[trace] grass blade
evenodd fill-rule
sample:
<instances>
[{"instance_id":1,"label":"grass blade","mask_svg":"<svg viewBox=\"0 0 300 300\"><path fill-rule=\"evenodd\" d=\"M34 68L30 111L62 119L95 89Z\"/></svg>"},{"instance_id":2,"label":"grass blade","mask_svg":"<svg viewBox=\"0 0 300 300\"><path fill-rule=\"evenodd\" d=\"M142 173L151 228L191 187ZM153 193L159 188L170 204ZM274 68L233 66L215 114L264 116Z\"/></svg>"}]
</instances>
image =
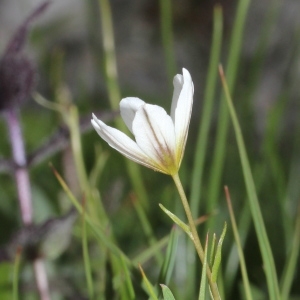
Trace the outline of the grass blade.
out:
<instances>
[{"instance_id":1,"label":"grass blade","mask_svg":"<svg viewBox=\"0 0 300 300\"><path fill-rule=\"evenodd\" d=\"M252 296L250 286L247 270L246 266L245 259L243 252L242 244L240 240L238 229L234 213L232 206L231 200L228 187L226 185L225 187L225 192L228 208L230 215L234 237L237 245L237 249L240 261L241 270L242 274L245 292L246 299L248 300L252 300Z\"/></svg>"},{"instance_id":2,"label":"grass blade","mask_svg":"<svg viewBox=\"0 0 300 300\"><path fill-rule=\"evenodd\" d=\"M214 149L212 166L210 170L210 180L208 188L209 209L214 208L219 197L221 177L225 160L226 149L225 148L227 137L229 121L229 116L224 97L222 97L220 104L216 142L215 141ZM249 5L251 0L239 0L235 20L233 26L233 30L230 43L230 47L228 60L226 69L228 81L229 91L232 91L235 85L240 56L241 49L243 38L244 27Z\"/></svg>"},{"instance_id":3,"label":"grass blade","mask_svg":"<svg viewBox=\"0 0 300 300\"><path fill-rule=\"evenodd\" d=\"M202 270L201 281L200 285L199 300L205 300L206 293L207 279L206 269L207 267L207 258L208 240L208 236L207 234L206 241L204 251L204 260Z\"/></svg>"},{"instance_id":4,"label":"grass blade","mask_svg":"<svg viewBox=\"0 0 300 300\"><path fill-rule=\"evenodd\" d=\"M241 161L243 174L249 200L250 209L254 223L255 228L263 261L267 282L270 300L279 300L280 298L279 288L275 264L274 259L268 238L262 214L260 208L257 196L254 182L248 158L241 130L239 123L231 98L228 86L225 77L222 66L220 66L219 70L222 82L226 97L226 101L228 106L232 121L235 133L238 146L239 153Z\"/></svg>"},{"instance_id":5,"label":"grass blade","mask_svg":"<svg viewBox=\"0 0 300 300\"><path fill-rule=\"evenodd\" d=\"M15 259L14 263L13 276L13 300L18 300L19 298L19 274L21 258L22 250L20 249L18 249Z\"/></svg>"}]
</instances>

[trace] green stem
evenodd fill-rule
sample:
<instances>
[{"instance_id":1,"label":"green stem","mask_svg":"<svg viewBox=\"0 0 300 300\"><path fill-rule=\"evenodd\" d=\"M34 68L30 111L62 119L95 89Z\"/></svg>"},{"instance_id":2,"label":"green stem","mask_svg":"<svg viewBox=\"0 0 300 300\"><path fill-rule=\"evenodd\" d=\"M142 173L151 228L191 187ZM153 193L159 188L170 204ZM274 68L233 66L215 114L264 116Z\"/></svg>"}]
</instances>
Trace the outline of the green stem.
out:
<instances>
[{"instance_id":1,"label":"green stem","mask_svg":"<svg viewBox=\"0 0 300 300\"><path fill-rule=\"evenodd\" d=\"M105 69L106 83L110 104L113 110L119 110L119 103L121 99L121 94L118 82L118 76L116 55L115 51L114 32L113 27L112 14L109 0L98 0L102 25L102 36L104 56L104 63ZM142 204L145 209L148 209L149 203L147 193L142 179L142 175L140 169L138 165L126 159L125 161L130 180L138 197ZM123 121L120 120L116 120L117 128L126 133L129 131Z\"/></svg>"},{"instance_id":2,"label":"green stem","mask_svg":"<svg viewBox=\"0 0 300 300\"><path fill-rule=\"evenodd\" d=\"M174 174L176 175L172 175L172 177L179 193L188 221L192 234L193 238L192 240L194 244L199 257L202 263L203 264L204 264L205 258L204 251L199 238L196 227L188 201L181 183L178 173ZM212 296L213 294L213 299L221 299L216 282L212 281L211 271L209 267L207 267L206 270L211 290Z\"/></svg>"},{"instance_id":3,"label":"green stem","mask_svg":"<svg viewBox=\"0 0 300 300\"><path fill-rule=\"evenodd\" d=\"M240 261L240 266L244 285L245 299L249 300L253 300L252 295L246 265L245 258L244 256L242 243L240 239L238 228L235 217L231 201L229 190L227 186L225 186L225 192L227 203L228 208L232 225L232 228L235 240L237 246L237 250Z\"/></svg>"},{"instance_id":4,"label":"green stem","mask_svg":"<svg viewBox=\"0 0 300 300\"><path fill-rule=\"evenodd\" d=\"M163 44L164 55L166 63L168 79L170 91L173 92L173 77L176 71L176 62L174 52L173 36L172 23L172 0L160 0L160 12L161 30L162 46Z\"/></svg>"},{"instance_id":5,"label":"green stem","mask_svg":"<svg viewBox=\"0 0 300 300\"><path fill-rule=\"evenodd\" d=\"M270 243L268 237L265 225L256 191L256 189L244 141L239 122L235 110L222 66L219 66L219 71L229 111L231 116L236 138L237 143L246 187L249 200L249 204L257 236L262 257L267 281L269 296L270 300L277 300L281 299L280 294L275 263Z\"/></svg>"}]
</instances>

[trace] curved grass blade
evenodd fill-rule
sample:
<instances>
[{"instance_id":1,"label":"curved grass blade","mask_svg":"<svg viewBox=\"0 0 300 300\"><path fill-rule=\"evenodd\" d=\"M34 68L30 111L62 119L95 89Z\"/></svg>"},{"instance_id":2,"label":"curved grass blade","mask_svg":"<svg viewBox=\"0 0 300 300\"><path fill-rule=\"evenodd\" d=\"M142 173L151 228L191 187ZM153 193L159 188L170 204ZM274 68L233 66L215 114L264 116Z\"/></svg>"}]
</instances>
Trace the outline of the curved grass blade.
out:
<instances>
[{"instance_id":1,"label":"curved grass blade","mask_svg":"<svg viewBox=\"0 0 300 300\"><path fill-rule=\"evenodd\" d=\"M220 75L225 93L226 97L226 101L229 109L237 141L239 153L241 161L243 174L249 200L250 208L255 228L264 265L268 288L269 296L270 300L279 300L280 298L279 288L275 264L274 259L269 241L264 223L263 217L260 208L259 202L257 197L256 190L245 146L239 123L232 101L222 66L220 64L219 69Z\"/></svg>"}]
</instances>

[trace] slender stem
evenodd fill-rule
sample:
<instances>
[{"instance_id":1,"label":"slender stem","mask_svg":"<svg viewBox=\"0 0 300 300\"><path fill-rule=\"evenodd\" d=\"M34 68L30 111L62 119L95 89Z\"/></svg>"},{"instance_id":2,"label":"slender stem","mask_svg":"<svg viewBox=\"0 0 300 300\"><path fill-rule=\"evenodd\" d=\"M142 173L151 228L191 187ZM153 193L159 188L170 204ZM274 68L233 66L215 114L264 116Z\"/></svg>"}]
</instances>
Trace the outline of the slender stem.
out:
<instances>
[{"instance_id":1,"label":"slender stem","mask_svg":"<svg viewBox=\"0 0 300 300\"><path fill-rule=\"evenodd\" d=\"M229 190L227 186L224 187L225 191L225 194L227 202L229 212L232 225L232 228L235 240L237 247L237 251L239 256L240 262L240 266L244 285L244 289L245 297L248 300L253 300L249 281L247 269L245 259L243 252L243 249L238 230L238 228L235 217L231 201Z\"/></svg>"},{"instance_id":2,"label":"slender stem","mask_svg":"<svg viewBox=\"0 0 300 300\"><path fill-rule=\"evenodd\" d=\"M172 175L172 176L179 193L188 221L192 234L193 238L193 242L195 246L197 253L203 265L204 263L204 251L199 238L196 227L188 201L181 183L178 173L174 175ZM211 271L208 265L206 269L206 270L211 290L212 296L213 294L213 299L221 299L218 289L217 285L216 283L212 281Z\"/></svg>"},{"instance_id":3,"label":"slender stem","mask_svg":"<svg viewBox=\"0 0 300 300\"><path fill-rule=\"evenodd\" d=\"M20 268L21 254L21 249L20 247L17 251L14 264L13 279L13 300L19 300L19 272Z\"/></svg>"},{"instance_id":4,"label":"slender stem","mask_svg":"<svg viewBox=\"0 0 300 300\"><path fill-rule=\"evenodd\" d=\"M49 291L48 280L44 262L43 261L41 258L38 258L34 260L33 265L35 275L36 283L40 297L41 300L51 300Z\"/></svg>"},{"instance_id":5,"label":"slender stem","mask_svg":"<svg viewBox=\"0 0 300 300\"><path fill-rule=\"evenodd\" d=\"M19 202L21 213L21 217L23 222L25 226L32 224L33 218L32 202L32 198L30 182L25 151L24 143L21 129L21 125L19 119L19 112L17 108L12 108L6 110L6 120L8 128L12 149L13 160L15 165L15 176L17 188ZM41 300L50 300L50 294L49 292L47 276L44 264L41 259L37 258L33 263L34 270L37 287Z\"/></svg>"},{"instance_id":6,"label":"slender stem","mask_svg":"<svg viewBox=\"0 0 300 300\"><path fill-rule=\"evenodd\" d=\"M110 104L112 109L117 110L119 109L119 102L121 98L121 94L118 79L117 62L116 58L113 25L112 15L110 1L108 0L98 0L99 2L100 14L102 22L102 34L104 57L104 61L100 64L104 63L105 69L106 82ZM149 206L148 196L142 179L142 175L140 169L138 165L126 159L125 161L130 180L138 197L145 209L147 209ZM122 120L117 119L116 121L117 128L126 133L128 129Z\"/></svg>"}]
</instances>

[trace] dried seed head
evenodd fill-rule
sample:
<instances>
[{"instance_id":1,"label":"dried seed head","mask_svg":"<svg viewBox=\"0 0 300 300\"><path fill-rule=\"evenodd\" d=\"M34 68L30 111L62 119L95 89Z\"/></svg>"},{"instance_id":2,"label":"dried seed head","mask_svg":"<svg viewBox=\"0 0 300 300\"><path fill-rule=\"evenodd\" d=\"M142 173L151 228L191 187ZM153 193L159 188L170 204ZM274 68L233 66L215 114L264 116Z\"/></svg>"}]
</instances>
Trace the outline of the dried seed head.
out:
<instances>
[{"instance_id":1,"label":"dried seed head","mask_svg":"<svg viewBox=\"0 0 300 300\"><path fill-rule=\"evenodd\" d=\"M32 62L25 56L21 53L25 45L28 33L29 27L32 21L36 19L39 15L43 13L51 1L45 1L35 9L23 23L19 27L8 44L0 61L0 111L18 106L28 99L32 91L33 91L36 80L36 70Z\"/></svg>"},{"instance_id":2,"label":"dried seed head","mask_svg":"<svg viewBox=\"0 0 300 300\"><path fill-rule=\"evenodd\" d=\"M12 107L21 105L26 99L28 99L32 91L33 91L36 80L36 72L35 68L32 63L25 57L21 55L17 55L11 56L6 55L0 62L0 111L11 108Z\"/></svg>"}]
</instances>

